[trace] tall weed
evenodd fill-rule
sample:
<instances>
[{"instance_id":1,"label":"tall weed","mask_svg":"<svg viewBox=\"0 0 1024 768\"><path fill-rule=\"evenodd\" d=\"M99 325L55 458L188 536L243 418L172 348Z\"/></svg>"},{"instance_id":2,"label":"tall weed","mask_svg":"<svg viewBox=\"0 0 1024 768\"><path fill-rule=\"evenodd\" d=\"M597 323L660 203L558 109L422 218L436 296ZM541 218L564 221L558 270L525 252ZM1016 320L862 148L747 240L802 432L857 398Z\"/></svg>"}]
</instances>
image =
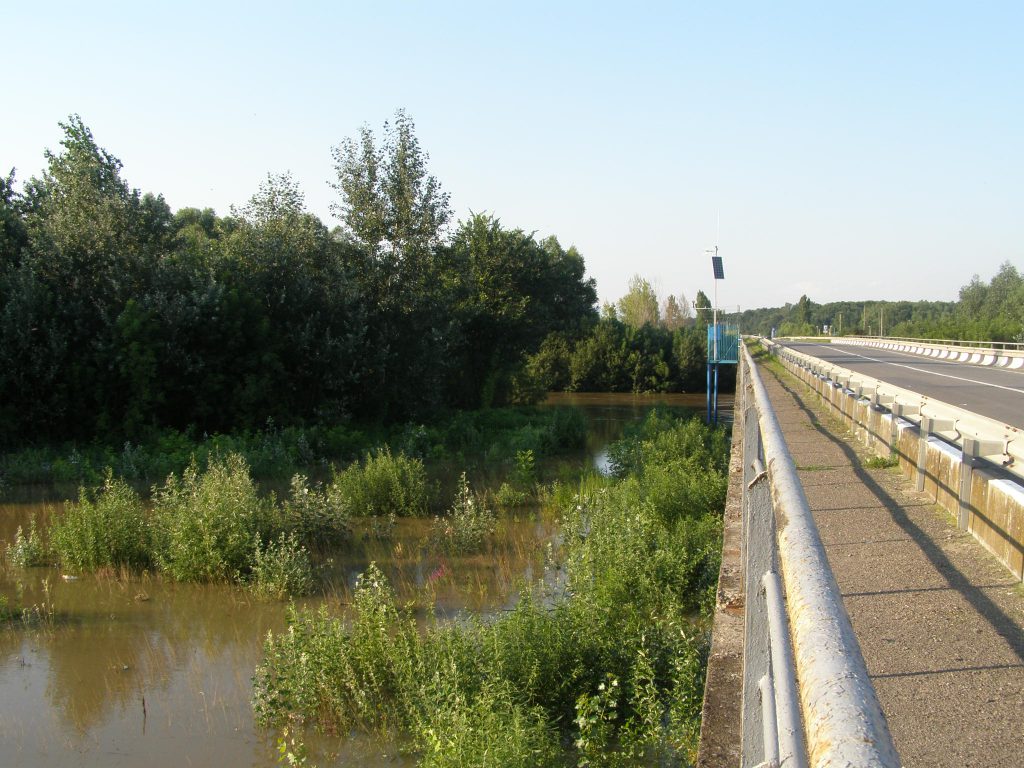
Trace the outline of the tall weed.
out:
<instances>
[{"instance_id":1,"label":"tall weed","mask_svg":"<svg viewBox=\"0 0 1024 768\"><path fill-rule=\"evenodd\" d=\"M49 533L51 547L63 568L78 571L93 571L103 568L146 568L152 565L151 525L140 497L124 480L115 479L108 468L103 485L94 491L80 490L78 502L67 507L64 512L52 520Z\"/></svg>"},{"instance_id":2,"label":"tall weed","mask_svg":"<svg viewBox=\"0 0 1024 768\"><path fill-rule=\"evenodd\" d=\"M29 532L25 534L21 525L17 527L13 542L9 543L6 548L6 556L9 563L22 568L42 566L48 564L48 553L37 527L35 516L30 519Z\"/></svg>"},{"instance_id":3,"label":"tall weed","mask_svg":"<svg viewBox=\"0 0 1024 768\"><path fill-rule=\"evenodd\" d=\"M431 540L438 548L451 554L463 554L481 551L497 527L497 519L493 511L486 506L485 499L474 493L468 483L466 473L462 472L456 498L447 516L435 517L431 532Z\"/></svg>"},{"instance_id":4,"label":"tall weed","mask_svg":"<svg viewBox=\"0 0 1024 768\"><path fill-rule=\"evenodd\" d=\"M310 485L306 476L297 473L291 480L290 494L283 504L283 523L287 529L294 532L305 545L319 547L334 545L347 539L350 534L350 518L349 505L342 496L337 485L333 484L325 489L320 484Z\"/></svg>"},{"instance_id":5,"label":"tall weed","mask_svg":"<svg viewBox=\"0 0 1024 768\"><path fill-rule=\"evenodd\" d=\"M313 591L315 584L315 577L308 551L299 541L295 533L282 533L276 538L264 545L260 541L255 542L252 567L251 589L259 597L266 599L283 599L308 595Z\"/></svg>"},{"instance_id":6,"label":"tall weed","mask_svg":"<svg viewBox=\"0 0 1024 768\"><path fill-rule=\"evenodd\" d=\"M213 460L206 472L200 472L195 462L179 477L170 475L163 487L155 490L153 497L153 518L156 561L162 570L177 581L197 581L240 580L252 568L257 540L271 540L280 529L280 517L273 498L260 498L245 459L240 454L230 454L223 459Z\"/></svg>"},{"instance_id":7,"label":"tall weed","mask_svg":"<svg viewBox=\"0 0 1024 768\"><path fill-rule=\"evenodd\" d=\"M429 485L422 460L401 454L393 455L388 447L366 455L363 463L354 463L335 476L328 493L346 508L351 515L361 517L393 514L397 516L424 516L428 510L430 499Z\"/></svg>"}]
</instances>

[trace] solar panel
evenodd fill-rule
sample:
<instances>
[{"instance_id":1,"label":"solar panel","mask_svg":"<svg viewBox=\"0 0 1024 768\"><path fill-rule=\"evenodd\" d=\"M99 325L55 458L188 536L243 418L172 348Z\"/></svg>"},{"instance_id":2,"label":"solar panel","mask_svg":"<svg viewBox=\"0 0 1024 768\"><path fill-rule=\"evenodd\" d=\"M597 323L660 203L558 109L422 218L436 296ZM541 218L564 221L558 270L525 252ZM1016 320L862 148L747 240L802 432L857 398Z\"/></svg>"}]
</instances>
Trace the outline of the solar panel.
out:
<instances>
[{"instance_id":1,"label":"solar panel","mask_svg":"<svg viewBox=\"0 0 1024 768\"><path fill-rule=\"evenodd\" d=\"M713 256L712 259L714 279L719 280L724 279L724 274L722 257L717 256Z\"/></svg>"}]
</instances>

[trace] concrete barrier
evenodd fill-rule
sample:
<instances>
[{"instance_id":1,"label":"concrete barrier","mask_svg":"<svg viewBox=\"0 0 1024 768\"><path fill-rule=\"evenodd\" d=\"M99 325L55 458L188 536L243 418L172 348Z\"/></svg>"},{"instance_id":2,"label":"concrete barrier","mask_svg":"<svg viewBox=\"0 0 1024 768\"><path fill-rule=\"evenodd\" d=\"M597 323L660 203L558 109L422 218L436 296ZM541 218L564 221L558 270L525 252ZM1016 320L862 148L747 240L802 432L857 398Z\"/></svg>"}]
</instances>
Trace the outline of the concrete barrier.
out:
<instances>
[{"instance_id":1,"label":"concrete barrier","mask_svg":"<svg viewBox=\"0 0 1024 768\"><path fill-rule=\"evenodd\" d=\"M831 343L835 345L845 345L894 350L936 359L947 360L983 366L1016 369L1024 367L1024 349L999 349L956 346L939 342L915 342L911 343L860 337L833 337Z\"/></svg>"},{"instance_id":2,"label":"concrete barrier","mask_svg":"<svg viewBox=\"0 0 1024 768\"><path fill-rule=\"evenodd\" d=\"M878 456L896 455L901 471L911 479L920 477L918 487L954 516L960 528L968 531L1018 579L1024 580L1024 483L999 466L975 459L934 432L923 435L921 427L856 394L856 388L840 375L835 382L826 373L809 370L782 356L777 356L787 369L816 391L831 412Z\"/></svg>"}]
</instances>

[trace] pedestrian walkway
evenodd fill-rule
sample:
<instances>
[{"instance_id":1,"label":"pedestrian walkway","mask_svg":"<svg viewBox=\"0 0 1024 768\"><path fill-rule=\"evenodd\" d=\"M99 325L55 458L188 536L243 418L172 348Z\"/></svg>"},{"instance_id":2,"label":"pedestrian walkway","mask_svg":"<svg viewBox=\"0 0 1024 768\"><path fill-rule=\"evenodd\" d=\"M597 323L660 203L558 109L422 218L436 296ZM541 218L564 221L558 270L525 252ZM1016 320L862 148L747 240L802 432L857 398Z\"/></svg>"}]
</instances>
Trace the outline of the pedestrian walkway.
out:
<instances>
[{"instance_id":1,"label":"pedestrian walkway","mask_svg":"<svg viewBox=\"0 0 1024 768\"><path fill-rule=\"evenodd\" d=\"M918 491L894 469L868 469L862 449L802 382L763 364L760 370L798 472L903 765L912 768L983 766L987 768L1022 768L1024 758L1024 588L967 533L958 532L951 516Z\"/></svg>"}]
</instances>

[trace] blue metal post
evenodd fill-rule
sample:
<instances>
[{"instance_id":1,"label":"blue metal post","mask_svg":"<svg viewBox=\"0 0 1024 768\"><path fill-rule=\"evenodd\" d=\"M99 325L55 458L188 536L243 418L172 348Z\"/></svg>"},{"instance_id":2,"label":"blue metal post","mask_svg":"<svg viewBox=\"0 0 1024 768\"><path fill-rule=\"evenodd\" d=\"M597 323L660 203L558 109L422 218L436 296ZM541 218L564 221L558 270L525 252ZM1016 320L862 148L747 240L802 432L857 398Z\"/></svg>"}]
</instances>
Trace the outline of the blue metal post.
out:
<instances>
[{"instance_id":1,"label":"blue metal post","mask_svg":"<svg viewBox=\"0 0 1024 768\"><path fill-rule=\"evenodd\" d=\"M712 418L712 391L711 387L712 379L712 372L711 374L712 364L709 359L707 366L707 383L706 390L707 412L707 422L710 426Z\"/></svg>"},{"instance_id":2,"label":"blue metal post","mask_svg":"<svg viewBox=\"0 0 1024 768\"><path fill-rule=\"evenodd\" d=\"M718 383L719 365L717 360L714 367L714 405L713 424L717 426L718 420Z\"/></svg>"}]
</instances>

